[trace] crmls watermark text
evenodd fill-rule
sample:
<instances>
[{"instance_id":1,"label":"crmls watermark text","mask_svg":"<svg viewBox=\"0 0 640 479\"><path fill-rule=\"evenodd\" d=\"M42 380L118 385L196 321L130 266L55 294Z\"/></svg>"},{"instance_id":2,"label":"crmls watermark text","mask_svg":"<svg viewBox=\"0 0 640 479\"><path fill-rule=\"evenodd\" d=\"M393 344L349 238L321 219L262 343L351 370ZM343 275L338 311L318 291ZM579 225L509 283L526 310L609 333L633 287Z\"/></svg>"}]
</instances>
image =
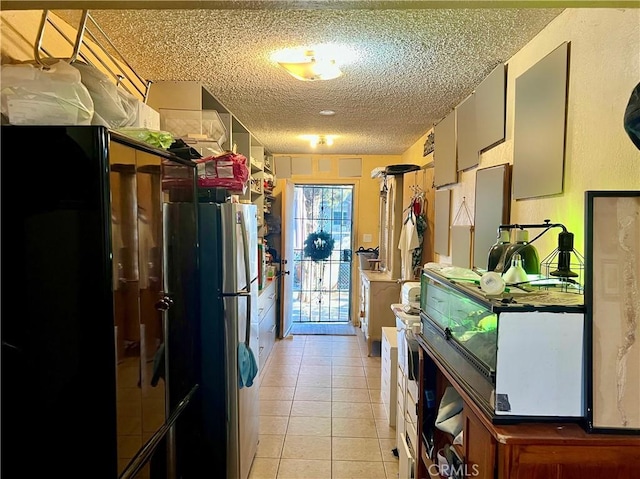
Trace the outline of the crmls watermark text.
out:
<instances>
[{"instance_id":1,"label":"crmls watermark text","mask_svg":"<svg viewBox=\"0 0 640 479\"><path fill-rule=\"evenodd\" d=\"M455 466L445 464L441 465L432 464L428 466L428 471L430 475L440 475L444 477L455 477L459 478L466 477L475 477L479 476L479 464L474 464L470 465L466 464Z\"/></svg>"}]
</instances>

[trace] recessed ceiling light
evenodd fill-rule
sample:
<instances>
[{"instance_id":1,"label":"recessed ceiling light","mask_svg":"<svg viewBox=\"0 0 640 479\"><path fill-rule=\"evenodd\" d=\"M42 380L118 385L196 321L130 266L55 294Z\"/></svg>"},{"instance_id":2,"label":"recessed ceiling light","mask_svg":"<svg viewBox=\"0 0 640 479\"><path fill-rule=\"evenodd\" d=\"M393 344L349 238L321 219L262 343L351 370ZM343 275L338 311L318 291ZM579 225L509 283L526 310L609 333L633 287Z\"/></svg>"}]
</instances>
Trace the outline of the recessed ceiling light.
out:
<instances>
[{"instance_id":1,"label":"recessed ceiling light","mask_svg":"<svg viewBox=\"0 0 640 479\"><path fill-rule=\"evenodd\" d=\"M320 115L325 116L331 116L335 115L335 111L331 110L321 110L319 113Z\"/></svg>"}]
</instances>

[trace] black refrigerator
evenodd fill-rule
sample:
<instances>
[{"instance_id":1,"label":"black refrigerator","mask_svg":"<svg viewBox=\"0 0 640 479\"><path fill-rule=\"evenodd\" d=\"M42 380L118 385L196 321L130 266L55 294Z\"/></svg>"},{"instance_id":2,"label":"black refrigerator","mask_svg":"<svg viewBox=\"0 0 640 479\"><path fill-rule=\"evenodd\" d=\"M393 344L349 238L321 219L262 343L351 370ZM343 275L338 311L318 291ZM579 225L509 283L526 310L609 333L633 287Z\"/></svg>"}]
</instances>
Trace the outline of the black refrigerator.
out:
<instances>
[{"instance_id":1,"label":"black refrigerator","mask_svg":"<svg viewBox=\"0 0 640 479\"><path fill-rule=\"evenodd\" d=\"M1 477L48 477L56 473L68 478L180 478L182 464L188 461L188 425L198 393L199 357L198 242L194 163L98 126L3 126L0 137L2 306Z\"/></svg>"}]
</instances>

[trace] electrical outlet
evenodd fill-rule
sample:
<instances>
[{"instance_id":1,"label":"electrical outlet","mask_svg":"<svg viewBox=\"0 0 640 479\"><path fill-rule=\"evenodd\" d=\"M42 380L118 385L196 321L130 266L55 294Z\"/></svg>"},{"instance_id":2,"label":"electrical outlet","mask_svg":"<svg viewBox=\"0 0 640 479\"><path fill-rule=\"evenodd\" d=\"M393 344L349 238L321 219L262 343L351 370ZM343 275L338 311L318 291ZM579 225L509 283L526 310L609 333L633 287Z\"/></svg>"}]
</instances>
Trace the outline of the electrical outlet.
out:
<instances>
[{"instance_id":1,"label":"electrical outlet","mask_svg":"<svg viewBox=\"0 0 640 479\"><path fill-rule=\"evenodd\" d=\"M370 234L363 234L363 243L371 243L372 241L372 235Z\"/></svg>"}]
</instances>

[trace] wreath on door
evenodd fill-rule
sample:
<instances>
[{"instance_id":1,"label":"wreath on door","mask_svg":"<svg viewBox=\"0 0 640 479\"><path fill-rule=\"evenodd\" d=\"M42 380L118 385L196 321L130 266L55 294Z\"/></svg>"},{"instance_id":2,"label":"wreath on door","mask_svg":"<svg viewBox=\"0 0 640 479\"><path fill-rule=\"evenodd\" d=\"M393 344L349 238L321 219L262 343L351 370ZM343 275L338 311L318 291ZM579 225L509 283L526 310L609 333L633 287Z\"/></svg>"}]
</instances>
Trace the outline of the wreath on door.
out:
<instances>
[{"instance_id":1,"label":"wreath on door","mask_svg":"<svg viewBox=\"0 0 640 479\"><path fill-rule=\"evenodd\" d=\"M325 260L331 256L334 246L334 239L327 233L321 230L319 232L311 233L309 234L304 243L304 256L310 258L315 262Z\"/></svg>"}]
</instances>

